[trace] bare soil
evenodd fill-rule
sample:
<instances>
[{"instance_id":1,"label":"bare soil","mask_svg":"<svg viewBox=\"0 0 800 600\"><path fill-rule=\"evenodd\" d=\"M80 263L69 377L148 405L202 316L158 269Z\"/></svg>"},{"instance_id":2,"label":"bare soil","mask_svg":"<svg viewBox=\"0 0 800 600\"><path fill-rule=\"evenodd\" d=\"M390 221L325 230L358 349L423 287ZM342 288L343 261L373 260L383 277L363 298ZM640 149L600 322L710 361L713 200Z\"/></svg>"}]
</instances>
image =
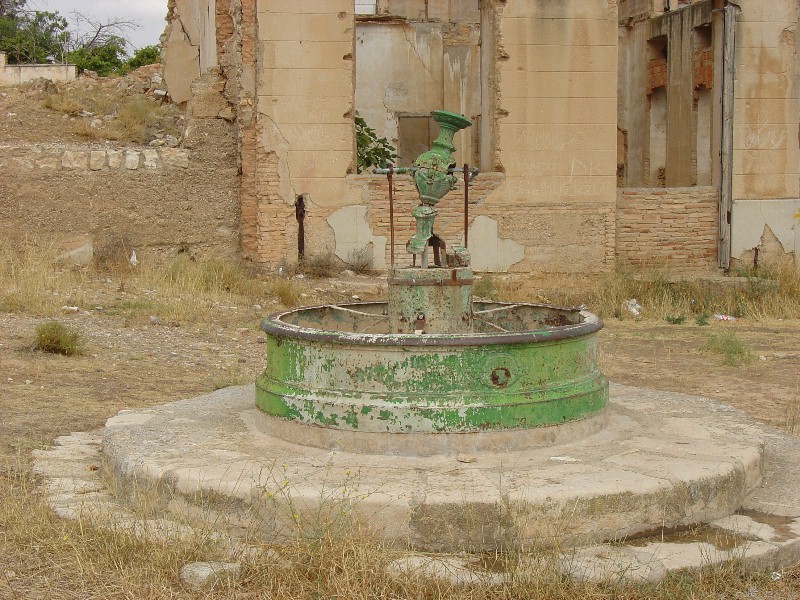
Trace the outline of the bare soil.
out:
<instances>
[{"instance_id":1,"label":"bare soil","mask_svg":"<svg viewBox=\"0 0 800 600\"><path fill-rule=\"evenodd\" d=\"M0 313L0 461L19 454L25 457L30 449L48 445L56 436L96 428L123 408L138 408L200 394L219 387L252 381L263 367L264 349L258 330L259 314L250 307L221 307L212 322L184 325L131 322L121 317L90 310L60 319L83 334L88 346L83 356L67 357L33 351L34 329L44 319ZM710 397L732 405L770 426L793 430L800 415L800 321L713 323L709 326L682 325L610 320L599 336L602 371L614 382ZM735 367L723 364L723 358L700 349L711 334L731 329L758 357L752 364Z\"/></svg>"}]
</instances>

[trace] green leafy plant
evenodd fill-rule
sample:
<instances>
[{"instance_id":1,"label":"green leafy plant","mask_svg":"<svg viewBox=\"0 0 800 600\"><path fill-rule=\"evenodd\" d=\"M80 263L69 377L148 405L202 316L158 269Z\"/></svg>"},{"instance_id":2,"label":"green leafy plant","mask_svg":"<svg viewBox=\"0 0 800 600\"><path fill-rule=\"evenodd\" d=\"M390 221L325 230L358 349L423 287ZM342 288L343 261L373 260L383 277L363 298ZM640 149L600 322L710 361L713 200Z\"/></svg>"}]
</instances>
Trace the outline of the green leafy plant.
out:
<instances>
[{"instance_id":1,"label":"green leafy plant","mask_svg":"<svg viewBox=\"0 0 800 600\"><path fill-rule=\"evenodd\" d=\"M737 338L735 334L731 332L725 332L717 335L711 335L702 347L702 350L719 355L723 358L723 363L729 366L739 366L749 364L755 360L755 356L751 349L743 342Z\"/></svg>"},{"instance_id":2,"label":"green leafy plant","mask_svg":"<svg viewBox=\"0 0 800 600\"><path fill-rule=\"evenodd\" d=\"M379 138L374 129L370 128L362 117L356 115L355 120L357 155L357 172L361 173L365 170L371 167L386 167L389 163L398 157L395 153L396 148L391 145L385 137Z\"/></svg>"},{"instance_id":3,"label":"green leafy plant","mask_svg":"<svg viewBox=\"0 0 800 600\"><path fill-rule=\"evenodd\" d=\"M148 65L160 62L160 47L158 46L153 45L143 47L135 51L134 55L129 59L126 62L124 66L125 70L133 70Z\"/></svg>"},{"instance_id":4,"label":"green leafy plant","mask_svg":"<svg viewBox=\"0 0 800 600\"><path fill-rule=\"evenodd\" d=\"M674 325L680 325L684 323L686 319L686 317L682 315L676 316L671 315L667 315L665 319L667 323Z\"/></svg>"},{"instance_id":5,"label":"green leafy plant","mask_svg":"<svg viewBox=\"0 0 800 600\"><path fill-rule=\"evenodd\" d=\"M695 319L696 324L700 326L708 326L709 324L709 316L706 312L701 314L697 315Z\"/></svg>"},{"instance_id":6,"label":"green leafy plant","mask_svg":"<svg viewBox=\"0 0 800 600\"><path fill-rule=\"evenodd\" d=\"M69 356L77 355L82 353L84 348L83 341L79 333L68 328L63 324L57 321L48 321L37 326L36 331L36 335L35 348L40 351Z\"/></svg>"}]
</instances>

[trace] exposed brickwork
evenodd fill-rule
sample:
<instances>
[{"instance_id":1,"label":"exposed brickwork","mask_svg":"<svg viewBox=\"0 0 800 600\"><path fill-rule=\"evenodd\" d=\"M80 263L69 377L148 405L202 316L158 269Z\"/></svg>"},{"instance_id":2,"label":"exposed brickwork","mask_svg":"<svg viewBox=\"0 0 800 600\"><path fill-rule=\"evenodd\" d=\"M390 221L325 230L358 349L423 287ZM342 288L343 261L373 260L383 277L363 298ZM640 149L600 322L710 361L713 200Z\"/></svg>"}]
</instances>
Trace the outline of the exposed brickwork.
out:
<instances>
[{"instance_id":1,"label":"exposed brickwork","mask_svg":"<svg viewBox=\"0 0 800 600\"><path fill-rule=\"evenodd\" d=\"M616 249L617 261L621 266L634 268L650 266L680 270L684 272L711 270L716 267L717 245L718 191L711 187L695 187L691 188L645 189L619 189L617 206Z\"/></svg>"},{"instance_id":2,"label":"exposed brickwork","mask_svg":"<svg viewBox=\"0 0 800 600\"><path fill-rule=\"evenodd\" d=\"M216 0L215 11L215 17L217 45L218 62L222 64L225 50L225 46L234 34L234 25L232 16L230 12L231 4L230 0Z\"/></svg>"},{"instance_id":3,"label":"exposed brickwork","mask_svg":"<svg viewBox=\"0 0 800 600\"><path fill-rule=\"evenodd\" d=\"M711 89L713 84L713 66L714 60L712 48L707 49L699 50L694 53L693 78L694 87L695 89L701 86Z\"/></svg>"},{"instance_id":4,"label":"exposed brickwork","mask_svg":"<svg viewBox=\"0 0 800 600\"><path fill-rule=\"evenodd\" d=\"M411 265L411 255L405 252L405 245L415 231L415 223L410 211L419 204L419 197L410 176L399 176L394 178L395 254L397 267ZM390 264L388 182L385 177L361 176L357 180L365 180L368 203L367 219L375 235L387 236L386 264ZM463 182L459 182L455 190L449 193L437 206L439 213L435 223L435 232L450 246L463 244L463 200L464 196ZM477 177L470 186L470 217L474 218L478 214L487 214L484 208L479 208L490 193L499 186L503 179L502 174L485 174Z\"/></svg>"},{"instance_id":5,"label":"exposed brickwork","mask_svg":"<svg viewBox=\"0 0 800 600\"><path fill-rule=\"evenodd\" d=\"M658 59L651 59L648 64L647 90L647 94L650 95L654 89L666 86L668 79L668 69L666 59L656 58Z\"/></svg>"},{"instance_id":6,"label":"exposed brickwork","mask_svg":"<svg viewBox=\"0 0 800 600\"><path fill-rule=\"evenodd\" d=\"M243 128L240 133L240 143L241 185L240 189L241 207L241 243L244 256L251 259L257 257L258 221L258 202L256 190L256 164L257 160L255 127Z\"/></svg>"}]
</instances>

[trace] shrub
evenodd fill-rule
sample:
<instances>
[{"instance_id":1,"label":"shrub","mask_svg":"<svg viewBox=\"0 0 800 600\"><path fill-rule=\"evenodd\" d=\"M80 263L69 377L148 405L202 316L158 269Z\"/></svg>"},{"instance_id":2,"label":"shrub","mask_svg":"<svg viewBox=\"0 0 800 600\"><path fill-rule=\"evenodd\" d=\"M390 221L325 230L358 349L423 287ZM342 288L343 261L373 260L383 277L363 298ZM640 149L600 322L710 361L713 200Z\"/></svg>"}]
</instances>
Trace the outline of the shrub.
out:
<instances>
[{"instance_id":1,"label":"shrub","mask_svg":"<svg viewBox=\"0 0 800 600\"><path fill-rule=\"evenodd\" d=\"M372 270L374 259L374 249L372 243L353 250L348 254L348 258L346 262L352 271L358 274L363 274Z\"/></svg>"},{"instance_id":2,"label":"shrub","mask_svg":"<svg viewBox=\"0 0 800 600\"><path fill-rule=\"evenodd\" d=\"M719 355L723 358L723 363L730 366L739 366L751 363L755 360L755 356L751 350L747 345L737 338L735 334L731 332L725 332L720 334L711 335L702 347L704 351Z\"/></svg>"},{"instance_id":3,"label":"shrub","mask_svg":"<svg viewBox=\"0 0 800 600\"><path fill-rule=\"evenodd\" d=\"M338 268L336 259L330 251L325 253L304 257L301 261L299 265L300 270L306 275L317 278L325 278L333 276L337 272Z\"/></svg>"},{"instance_id":4,"label":"shrub","mask_svg":"<svg viewBox=\"0 0 800 600\"><path fill-rule=\"evenodd\" d=\"M283 306L290 307L296 304L300 298L300 294L293 282L289 280L275 280L270 286L269 290L270 294L276 297Z\"/></svg>"},{"instance_id":5,"label":"shrub","mask_svg":"<svg viewBox=\"0 0 800 600\"><path fill-rule=\"evenodd\" d=\"M68 328L58 321L48 321L37 326L35 348L40 351L69 356L77 355L83 352L84 345L79 333Z\"/></svg>"}]
</instances>

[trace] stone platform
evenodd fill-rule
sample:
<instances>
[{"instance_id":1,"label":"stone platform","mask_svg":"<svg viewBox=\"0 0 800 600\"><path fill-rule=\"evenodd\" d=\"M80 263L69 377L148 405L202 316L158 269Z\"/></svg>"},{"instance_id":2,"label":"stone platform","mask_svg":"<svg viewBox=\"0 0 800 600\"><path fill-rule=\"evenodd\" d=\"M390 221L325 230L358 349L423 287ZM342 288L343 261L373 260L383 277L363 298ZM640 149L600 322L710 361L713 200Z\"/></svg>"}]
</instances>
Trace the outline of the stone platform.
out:
<instances>
[{"instance_id":1,"label":"stone platform","mask_svg":"<svg viewBox=\"0 0 800 600\"><path fill-rule=\"evenodd\" d=\"M130 493L146 490L179 530L190 522L213 523L220 533L235 536L238 531L276 543L299 523L312 526L351 515L367 523L390 545L440 552L511 550L550 545L568 549L563 568L577 577L602 578L625 572L631 578L656 579L669 570L737 558L772 567L800 560L800 471L790 457L800 452L800 438L765 428L730 407L699 397L612 385L608 427L579 441L521 451L417 457L347 453L297 445L262 432L257 422L265 417L253 407L253 386L229 388L204 396L112 417L101 433L66 436L51 450L36 453L36 470L46 477L51 504L60 515L75 516L105 502L106 520L130 519L122 508L109 510L109 502L122 506ZM707 523L692 535L668 531ZM118 482L116 498L101 482ZM98 472L85 468L88 463L105 466ZM638 537L657 530L660 538Z\"/></svg>"}]
</instances>

